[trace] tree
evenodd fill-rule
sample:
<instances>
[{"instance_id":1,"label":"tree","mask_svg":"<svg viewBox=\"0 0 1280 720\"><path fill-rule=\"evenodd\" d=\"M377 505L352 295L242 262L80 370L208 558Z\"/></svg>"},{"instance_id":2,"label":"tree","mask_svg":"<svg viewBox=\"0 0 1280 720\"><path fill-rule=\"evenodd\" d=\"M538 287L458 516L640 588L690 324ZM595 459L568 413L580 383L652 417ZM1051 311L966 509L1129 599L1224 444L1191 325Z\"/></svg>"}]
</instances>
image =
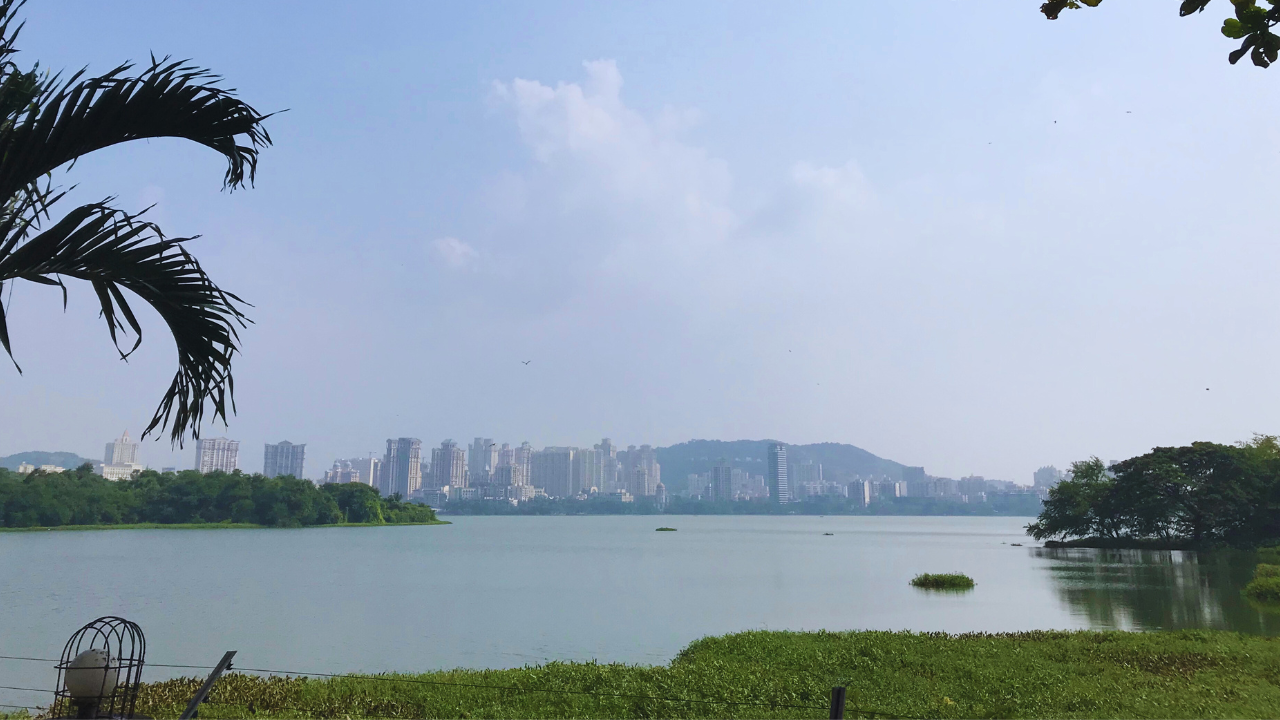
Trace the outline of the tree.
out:
<instances>
[{"instance_id":1,"label":"tree","mask_svg":"<svg viewBox=\"0 0 1280 720\"><path fill-rule=\"evenodd\" d=\"M235 411L231 361L238 348L238 330L247 322L238 297L217 287L184 245L193 238L167 238L155 224L111 206L112 198L77 207L54 221L53 207L66 195L52 184L52 173L97 150L135 140L168 137L188 139L221 153L228 162L223 188L231 190L253 184L259 152L271 142L262 122L267 118L218 85L218 76L186 63L155 59L137 76L127 75L133 66L126 63L99 77L86 77L83 70L68 77L19 67L13 59L21 26L14 17L23 0L0 0L0 288L20 280L61 288L67 305L66 277L87 282L93 287L110 335L123 360L140 345L143 331L130 305L125 290L154 308L169 328L176 345L179 368L143 436L171 425L171 441L180 446L188 432L197 439L207 402L225 425L228 402ZM0 343L21 374L10 343L6 307L0 303ZM119 335L131 331L136 338L131 348L122 350Z\"/></svg>"},{"instance_id":2,"label":"tree","mask_svg":"<svg viewBox=\"0 0 1280 720\"><path fill-rule=\"evenodd\" d=\"M1036 522L1027 526L1028 533L1037 540L1058 537L1085 537L1096 534L1111 537L1116 535L1116 526L1100 509L1106 507L1114 485L1105 465L1098 457L1089 460L1072 463L1070 477L1050 489L1049 495Z\"/></svg>"},{"instance_id":3,"label":"tree","mask_svg":"<svg viewBox=\"0 0 1280 720\"><path fill-rule=\"evenodd\" d=\"M1264 68L1275 62L1280 51L1280 37L1271 31L1280 20L1280 0L1263 0L1269 7L1261 8L1256 0L1231 0L1235 16L1226 18L1221 29L1223 36L1242 41L1240 47L1228 55L1229 62L1234 65L1247 53L1256 66ZM1055 20L1064 9L1078 9L1083 6L1097 7L1102 0L1050 0L1041 5L1040 9L1048 19ZM1203 11L1212 0L1183 0L1178 11L1183 17Z\"/></svg>"}]
</instances>

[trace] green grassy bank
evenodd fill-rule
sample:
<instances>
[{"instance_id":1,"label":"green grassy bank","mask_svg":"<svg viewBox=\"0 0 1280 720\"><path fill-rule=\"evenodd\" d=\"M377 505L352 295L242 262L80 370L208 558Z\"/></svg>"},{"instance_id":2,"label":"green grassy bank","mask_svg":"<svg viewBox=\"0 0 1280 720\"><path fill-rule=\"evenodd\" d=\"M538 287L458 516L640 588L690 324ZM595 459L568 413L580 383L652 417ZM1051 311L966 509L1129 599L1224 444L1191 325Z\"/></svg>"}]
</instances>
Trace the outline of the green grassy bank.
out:
<instances>
[{"instance_id":1,"label":"green grassy bank","mask_svg":"<svg viewBox=\"0 0 1280 720\"><path fill-rule=\"evenodd\" d=\"M143 523L104 525L69 525L42 527L0 528L0 533L11 533L57 531L135 530L142 529L187 530L242 529L304 529L327 528L376 527L394 527L418 525L447 525L451 522L438 520L425 522L389 523L346 523L304 526L299 528L282 528L267 525L247 523Z\"/></svg>"},{"instance_id":2,"label":"green grassy bank","mask_svg":"<svg viewBox=\"0 0 1280 720\"><path fill-rule=\"evenodd\" d=\"M511 670L456 670L415 675L310 679L232 675L218 682L201 717L649 718L656 717L825 718L832 685L846 684L850 718L857 707L893 716L956 718L1008 717L1141 718L1280 717L1280 640L1212 631L1137 633L1111 632L1044 632L952 635L902 632L801 633L756 631L697 640L666 666L577 663L554 663ZM176 717L200 682L194 678L145 685L137 712L156 718Z\"/></svg>"}]
</instances>

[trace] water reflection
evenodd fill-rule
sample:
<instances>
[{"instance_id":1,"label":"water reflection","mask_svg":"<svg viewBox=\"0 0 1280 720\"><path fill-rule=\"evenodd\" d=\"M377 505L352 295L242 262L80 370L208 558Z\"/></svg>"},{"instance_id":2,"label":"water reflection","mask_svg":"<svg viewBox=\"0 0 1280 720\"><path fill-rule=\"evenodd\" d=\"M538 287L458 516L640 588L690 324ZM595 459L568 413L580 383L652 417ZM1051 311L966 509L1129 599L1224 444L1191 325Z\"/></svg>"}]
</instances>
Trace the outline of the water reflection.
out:
<instances>
[{"instance_id":1,"label":"water reflection","mask_svg":"<svg viewBox=\"0 0 1280 720\"><path fill-rule=\"evenodd\" d=\"M1253 634L1280 635L1280 616L1250 604L1240 592L1250 580L1257 560L1253 553L1235 552L1202 553L1173 551L1032 548L1033 556L1045 560L1057 593L1074 614L1087 618L1090 626L1102 629L1140 629L1144 630L1198 628L1224 629Z\"/></svg>"}]
</instances>

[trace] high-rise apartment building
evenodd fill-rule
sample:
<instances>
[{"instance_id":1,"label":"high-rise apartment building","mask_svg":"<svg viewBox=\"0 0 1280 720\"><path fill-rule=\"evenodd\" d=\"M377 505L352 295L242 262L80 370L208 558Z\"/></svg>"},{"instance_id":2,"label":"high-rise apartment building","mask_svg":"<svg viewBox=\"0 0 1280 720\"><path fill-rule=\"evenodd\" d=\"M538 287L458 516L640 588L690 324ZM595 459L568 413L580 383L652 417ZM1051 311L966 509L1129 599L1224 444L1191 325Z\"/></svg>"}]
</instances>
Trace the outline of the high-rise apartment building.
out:
<instances>
[{"instance_id":1,"label":"high-rise apartment building","mask_svg":"<svg viewBox=\"0 0 1280 720\"><path fill-rule=\"evenodd\" d=\"M716 465L711 468L709 480L710 499L714 501L726 501L734 499L733 476L733 470L725 459L721 459Z\"/></svg>"},{"instance_id":2,"label":"high-rise apartment building","mask_svg":"<svg viewBox=\"0 0 1280 720\"><path fill-rule=\"evenodd\" d=\"M563 447L547 447L541 451L533 452L531 456L530 483L535 487L541 487L549 497L571 497L577 494L577 490L574 486L573 473L575 448Z\"/></svg>"},{"instance_id":3,"label":"high-rise apartment building","mask_svg":"<svg viewBox=\"0 0 1280 720\"><path fill-rule=\"evenodd\" d=\"M513 449L513 464L520 469L521 476L525 479L525 484L532 485L531 478L531 464L533 449L529 442L525 441L518 447Z\"/></svg>"},{"instance_id":4,"label":"high-rise apartment building","mask_svg":"<svg viewBox=\"0 0 1280 720\"><path fill-rule=\"evenodd\" d=\"M464 451L452 440L448 439L442 442L441 447L432 449L431 462L431 469L434 487L449 487L454 488L469 487Z\"/></svg>"},{"instance_id":5,"label":"high-rise apartment building","mask_svg":"<svg viewBox=\"0 0 1280 720\"><path fill-rule=\"evenodd\" d=\"M630 483L630 492L636 496L651 496L655 494L657 484L661 481L660 466L656 458L656 451L649 445L643 445L638 448L630 445L625 453L620 453L619 461L625 469L626 475ZM637 476L635 469L643 467L645 482L642 487L637 487L635 483Z\"/></svg>"},{"instance_id":6,"label":"high-rise apartment building","mask_svg":"<svg viewBox=\"0 0 1280 720\"><path fill-rule=\"evenodd\" d=\"M220 438L197 439L195 449L196 457L194 468L201 473L206 473L218 471L231 473L238 468L238 455L239 441Z\"/></svg>"},{"instance_id":7,"label":"high-rise apartment building","mask_svg":"<svg viewBox=\"0 0 1280 720\"><path fill-rule=\"evenodd\" d=\"M294 444L283 440L280 444L264 444L264 455L263 474L268 477L291 476L298 478L304 478L304 472L305 444Z\"/></svg>"},{"instance_id":8,"label":"high-rise apartment building","mask_svg":"<svg viewBox=\"0 0 1280 720\"><path fill-rule=\"evenodd\" d=\"M476 437L470 448L467 461L468 465L467 469L470 481L474 486L488 483L497 465L498 446L489 438L482 438Z\"/></svg>"},{"instance_id":9,"label":"high-rise apartment building","mask_svg":"<svg viewBox=\"0 0 1280 720\"><path fill-rule=\"evenodd\" d=\"M598 491L603 491L603 478L601 458L601 454L597 449L584 448L576 451L574 457L573 482L573 494L589 493L593 487Z\"/></svg>"},{"instance_id":10,"label":"high-rise apartment building","mask_svg":"<svg viewBox=\"0 0 1280 720\"><path fill-rule=\"evenodd\" d=\"M142 465L138 463L138 444L132 442L126 430L121 437L105 445L104 461L100 467L100 473L106 480L122 480L131 479L134 472L144 469Z\"/></svg>"},{"instance_id":11,"label":"high-rise apartment building","mask_svg":"<svg viewBox=\"0 0 1280 720\"><path fill-rule=\"evenodd\" d=\"M405 499L421 490L422 483L421 470L421 440L414 438L388 439L386 453L383 459L378 488L383 495L399 494Z\"/></svg>"},{"instance_id":12,"label":"high-rise apartment building","mask_svg":"<svg viewBox=\"0 0 1280 720\"><path fill-rule=\"evenodd\" d=\"M1040 468L1033 473L1033 484L1036 491L1043 493L1056 486L1062 480L1062 474L1055 466L1046 466Z\"/></svg>"},{"instance_id":13,"label":"high-rise apartment building","mask_svg":"<svg viewBox=\"0 0 1280 720\"><path fill-rule=\"evenodd\" d=\"M618 488L619 465L617 455L617 448L609 438L603 438L600 444L595 445L594 450L599 454L600 472L600 484L598 488L601 493L611 492Z\"/></svg>"},{"instance_id":14,"label":"high-rise apartment building","mask_svg":"<svg viewBox=\"0 0 1280 720\"><path fill-rule=\"evenodd\" d=\"M787 453L785 445L778 443L768 445L767 456L768 478L771 501L780 504L789 503L791 498L788 477Z\"/></svg>"}]
</instances>

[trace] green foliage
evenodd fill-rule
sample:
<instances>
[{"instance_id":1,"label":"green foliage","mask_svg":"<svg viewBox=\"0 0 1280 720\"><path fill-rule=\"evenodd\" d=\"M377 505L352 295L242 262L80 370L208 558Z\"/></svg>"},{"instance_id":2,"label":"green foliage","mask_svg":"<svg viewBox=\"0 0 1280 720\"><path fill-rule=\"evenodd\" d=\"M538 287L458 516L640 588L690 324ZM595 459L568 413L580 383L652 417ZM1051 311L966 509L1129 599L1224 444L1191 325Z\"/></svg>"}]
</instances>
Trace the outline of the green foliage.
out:
<instances>
[{"instance_id":1,"label":"green foliage","mask_svg":"<svg viewBox=\"0 0 1280 720\"><path fill-rule=\"evenodd\" d=\"M1256 66L1264 68L1275 62L1280 51L1280 37L1271 31L1280 19L1280 4L1273 0L1262 0L1268 7L1259 6L1258 0L1230 0L1234 10L1234 17L1228 17L1220 30L1225 37L1242 41L1240 47L1228 54L1229 62L1234 65L1247 53ZM1083 6L1097 7L1102 0L1050 0L1041 5L1040 9L1048 19L1055 20L1064 9L1078 9ZM1201 12L1208 6L1210 0L1183 0L1178 10L1182 17Z\"/></svg>"},{"instance_id":2,"label":"green foliage","mask_svg":"<svg viewBox=\"0 0 1280 720\"><path fill-rule=\"evenodd\" d=\"M65 309L67 277L91 283L111 338L123 359L140 345L142 329L125 291L151 306L166 324L177 346L178 370L143 436L171 425L171 441L180 445L187 432L197 437L207 401L225 423L228 403L234 411L231 359L238 350L238 330L246 324L239 298L217 287L186 248L189 238L166 238L158 226L110 205L110 199L77 207L55 220L51 210L64 195L52 186L51 174L94 152L129 141L168 137L186 139L219 152L228 163L223 185L230 190L252 183L260 150L272 142L262 125L266 117L219 86L215 75L181 62L155 59L136 77L126 75L133 67L127 63L95 78L78 71L67 78L20 67L13 61L20 26L15 19L20 0L0 0L0 292L6 283L23 280L61 289ZM6 308L0 306L0 345L17 366L7 329ZM136 339L129 349L121 349L119 333L132 332Z\"/></svg>"},{"instance_id":3,"label":"green foliage","mask_svg":"<svg viewBox=\"0 0 1280 720\"><path fill-rule=\"evenodd\" d=\"M1275 437L1259 436L1248 442L1232 446L1201 442L1183 447L1154 448L1150 453L1123 461L1108 469L1097 458L1072 464L1072 477L1053 488L1037 521L1026 528L1036 539L1093 537L1108 541L1151 541L1170 546L1204 547L1223 544L1250 548L1280 536L1280 448Z\"/></svg>"},{"instance_id":4,"label":"green foliage","mask_svg":"<svg viewBox=\"0 0 1280 720\"><path fill-rule=\"evenodd\" d=\"M1258 564L1255 569L1254 578L1274 577L1280 577L1280 565L1262 564Z\"/></svg>"},{"instance_id":5,"label":"green foliage","mask_svg":"<svg viewBox=\"0 0 1280 720\"><path fill-rule=\"evenodd\" d=\"M1112 718L1275 717L1280 703L1280 639L1209 631L1155 632L1040 632L960 635L902 632L752 632L696 640L666 666L558 662L507 670L452 670L416 675L355 676L320 680L230 674L217 682L202 715L224 718L270 717L563 718L826 718L831 686L847 686L847 718L872 710L886 716L945 718L1028 717ZM156 718L176 718L202 679L192 678L143 685L137 713Z\"/></svg>"},{"instance_id":6,"label":"green foliage","mask_svg":"<svg viewBox=\"0 0 1280 720\"><path fill-rule=\"evenodd\" d=\"M910 581L911 585L918 588L936 590L970 590L976 585L971 578L961 573L941 574L930 574L926 573L917 576Z\"/></svg>"},{"instance_id":7,"label":"green foliage","mask_svg":"<svg viewBox=\"0 0 1280 720\"><path fill-rule=\"evenodd\" d=\"M356 483L316 487L312 482L287 476L271 478L258 474L183 471L175 474L144 471L131 480L108 481L92 473L90 465L52 475L37 471L25 476L0 468L0 528L114 525L148 523L171 525L198 523L233 523L280 527L295 527L349 523L381 524L436 521L434 511L424 505L404 503L398 497L381 498L373 487Z\"/></svg>"},{"instance_id":8,"label":"green foliage","mask_svg":"<svg viewBox=\"0 0 1280 720\"><path fill-rule=\"evenodd\" d=\"M1280 576L1258 576L1247 585L1243 591L1246 597L1256 602L1272 605L1280 604Z\"/></svg>"},{"instance_id":9,"label":"green foliage","mask_svg":"<svg viewBox=\"0 0 1280 720\"><path fill-rule=\"evenodd\" d=\"M667 527L660 527L655 530L661 532L674 532L678 530L675 528Z\"/></svg>"}]
</instances>

